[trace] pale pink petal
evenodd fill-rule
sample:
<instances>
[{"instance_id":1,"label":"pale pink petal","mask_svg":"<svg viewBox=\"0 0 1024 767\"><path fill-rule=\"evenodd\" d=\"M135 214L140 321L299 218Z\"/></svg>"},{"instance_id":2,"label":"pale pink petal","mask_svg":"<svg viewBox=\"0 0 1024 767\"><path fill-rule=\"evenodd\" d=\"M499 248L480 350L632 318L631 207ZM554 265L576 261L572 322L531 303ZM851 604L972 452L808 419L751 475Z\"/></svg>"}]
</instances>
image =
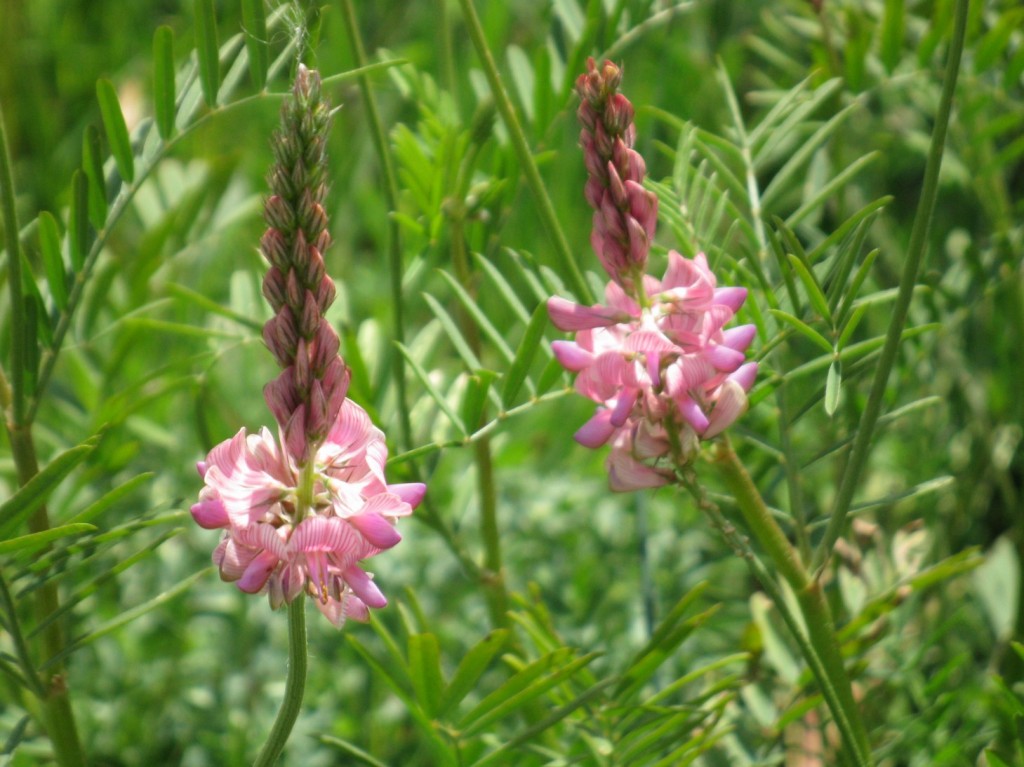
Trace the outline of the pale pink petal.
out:
<instances>
[{"instance_id":1,"label":"pale pink petal","mask_svg":"<svg viewBox=\"0 0 1024 767\"><path fill-rule=\"evenodd\" d=\"M697 403L692 399L688 397L676 401L682 416L694 429L698 433L703 433L708 425L708 419Z\"/></svg>"},{"instance_id":2,"label":"pale pink petal","mask_svg":"<svg viewBox=\"0 0 1024 767\"><path fill-rule=\"evenodd\" d=\"M413 509L419 505L425 494L427 486L423 483L418 482L414 483L403 483L387 485L387 492L398 496Z\"/></svg>"},{"instance_id":3,"label":"pale pink petal","mask_svg":"<svg viewBox=\"0 0 1024 767\"><path fill-rule=\"evenodd\" d=\"M708 427L702 433L703 439L709 439L719 434L736 420L746 410L747 404L746 393L740 384L735 381L727 380L722 386L710 418Z\"/></svg>"},{"instance_id":4,"label":"pale pink petal","mask_svg":"<svg viewBox=\"0 0 1024 767\"><path fill-rule=\"evenodd\" d=\"M236 584L239 589L247 593L257 593L262 590L274 569L280 561L272 552L263 551L250 562Z\"/></svg>"},{"instance_id":5,"label":"pale pink petal","mask_svg":"<svg viewBox=\"0 0 1024 767\"><path fill-rule=\"evenodd\" d=\"M636 490L659 487L668 483L671 478L667 474L645 465L632 458L625 450L616 449L610 454L608 462L609 484L610 489L616 492L626 492Z\"/></svg>"},{"instance_id":6,"label":"pale pink petal","mask_svg":"<svg viewBox=\"0 0 1024 767\"><path fill-rule=\"evenodd\" d=\"M733 373L729 375L727 380L734 381L739 384L744 391L749 391L755 381L758 369L758 362L750 362L743 365Z\"/></svg>"},{"instance_id":7,"label":"pale pink petal","mask_svg":"<svg viewBox=\"0 0 1024 767\"><path fill-rule=\"evenodd\" d=\"M744 352L750 345L756 335L757 330L756 325L748 324L724 330L722 334L722 344L740 352Z\"/></svg>"},{"instance_id":8,"label":"pale pink petal","mask_svg":"<svg viewBox=\"0 0 1024 767\"><path fill-rule=\"evenodd\" d=\"M628 318L623 316L621 312L601 305L586 307L580 305L558 297L552 297L547 304L548 312L552 322L558 329L565 331L576 331L613 325Z\"/></svg>"},{"instance_id":9,"label":"pale pink petal","mask_svg":"<svg viewBox=\"0 0 1024 767\"><path fill-rule=\"evenodd\" d=\"M735 314L743 304L747 296L747 289L742 287L725 287L714 290L714 303L723 305L727 307Z\"/></svg>"},{"instance_id":10,"label":"pale pink petal","mask_svg":"<svg viewBox=\"0 0 1024 767\"><path fill-rule=\"evenodd\" d=\"M727 347L729 346L713 344L706 348L704 355L706 358L717 370L725 372L731 372L737 369L743 363L745 356L743 352Z\"/></svg>"},{"instance_id":11,"label":"pale pink petal","mask_svg":"<svg viewBox=\"0 0 1024 767\"><path fill-rule=\"evenodd\" d=\"M389 549L401 541L401 536L390 521L380 514L376 513L364 513L347 518L348 522L365 537L370 544L379 549Z\"/></svg>"},{"instance_id":12,"label":"pale pink petal","mask_svg":"<svg viewBox=\"0 0 1024 767\"><path fill-rule=\"evenodd\" d=\"M202 500L191 507L191 513L195 521L202 527L206 529L214 529L226 527L231 523L223 503L220 499L212 499L210 500Z\"/></svg>"}]
</instances>

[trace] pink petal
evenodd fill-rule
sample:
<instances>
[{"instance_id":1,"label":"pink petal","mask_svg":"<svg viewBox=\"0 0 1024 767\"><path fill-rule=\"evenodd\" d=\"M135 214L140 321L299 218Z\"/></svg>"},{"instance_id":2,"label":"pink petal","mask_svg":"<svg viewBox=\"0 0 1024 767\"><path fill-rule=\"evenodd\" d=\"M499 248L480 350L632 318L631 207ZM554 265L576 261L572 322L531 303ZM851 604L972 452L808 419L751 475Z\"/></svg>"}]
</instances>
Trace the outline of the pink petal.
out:
<instances>
[{"instance_id":1,"label":"pink petal","mask_svg":"<svg viewBox=\"0 0 1024 767\"><path fill-rule=\"evenodd\" d=\"M722 344L738 351L743 352L749 347L756 335L757 330L756 326L751 324L736 327L723 331L722 336Z\"/></svg>"},{"instance_id":2,"label":"pink petal","mask_svg":"<svg viewBox=\"0 0 1024 767\"><path fill-rule=\"evenodd\" d=\"M747 296L747 289L742 287L725 287L714 290L714 303L727 306L735 314L740 308L744 302Z\"/></svg>"},{"instance_id":3,"label":"pink petal","mask_svg":"<svg viewBox=\"0 0 1024 767\"><path fill-rule=\"evenodd\" d=\"M699 406L693 399L687 397L681 401L677 401L677 405L683 418L692 426L697 433L703 433L708 426L708 419Z\"/></svg>"},{"instance_id":4,"label":"pink petal","mask_svg":"<svg viewBox=\"0 0 1024 767\"><path fill-rule=\"evenodd\" d=\"M667 475L637 461L624 450L613 450L608 461L609 483L610 489L616 492L622 492L663 486L668 483L670 479Z\"/></svg>"},{"instance_id":5,"label":"pink petal","mask_svg":"<svg viewBox=\"0 0 1024 767\"><path fill-rule=\"evenodd\" d=\"M344 571L343 577L356 596L369 607L381 608L387 605L387 600L368 574L358 566L352 566Z\"/></svg>"},{"instance_id":6,"label":"pink petal","mask_svg":"<svg viewBox=\"0 0 1024 767\"><path fill-rule=\"evenodd\" d=\"M636 403L639 392L637 389L623 389L619 396L611 415L610 421L613 426L620 427L626 422Z\"/></svg>"},{"instance_id":7,"label":"pink petal","mask_svg":"<svg viewBox=\"0 0 1024 767\"><path fill-rule=\"evenodd\" d=\"M591 307L585 307L558 297L553 297L548 300L547 306L549 315L553 324L559 329L565 331L575 331L600 327L609 327L629 317L622 317L622 313L608 307L598 305Z\"/></svg>"},{"instance_id":8,"label":"pink petal","mask_svg":"<svg viewBox=\"0 0 1024 767\"><path fill-rule=\"evenodd\" d=\"M370 544L379 549L388 549L400 542L401 536L390 521L380 514L376 513L363 513L348 518L348 522L365 537Z\"/></svg>"},{"instance_id":9,"label":"pink petal","mask_svg":"<svg viewBox=\"0 0 1024 767\"><path fill-rule=\"evenodd\" d=\"M595 449L605 444L611 437L616 428L611 424L612 411L601 407L586 424L575 433L574 438L578 443L588 448Z\"/></svg>"},{"instance_id":10,"label":"pink petal","mask_svg":"<svg viewBox=\"0 0 1024 767\"><path fill-rule=\"evenodd\" d=\"M731 372L737 369L742 365L745 358L744 353L723 345L716 344L707 348L704 353L705 358L718 370L725 372Z\"/></svg>"},{"instance_id":11,"label":"pink petal","mask_svg":"<svg viewBox=\"0 0 1024 767\"><path fill-rule=\"evenodd\" d=\"M727 380L734 381L739 384L744 391L749 391L755 381L758 369L758 362L750 362L745 364L728 376Z\"/></svg>"},{"instance_id":12,"label":"pink petal","mask_svg":"<svg viewBox=\"0 0 1024 767\"><path fill-rule=\"evenodd\" d=\"M594 357L592 353L582 348L576 342L557 340L552 342L551 346L556 358L563 367L572 372L579 372L592 364Z\"/></svg>"},{"instance_id":13,"label":"pink petal","mask_svg":"<svg viewBox=\"0 0 1024 767\"><path fill-rule=\"evenodd\" d=\"M236 584L239 589L247 593L258 593L264 586L280 560L269 551L263 551L252 560Z\"/></svg>"},{"instance_id":14,"label":"pink petal","mask_svg":"<svg viewBox=\"0 0 1024 767\"><path fill-rule=\"evenodd\" d=\"M398 496L412 508L416 508L422 500L426 491L426 484L417 482L415 483L403 483L388 485L387 492Z\"/></svg>"},{"instance_id":15,"label":"pink petal","mask_svg":"<svg viewBox=\"0 0 1024 767\"><path fill-rule=\"evenodd\" d=\"M223 503L220 499L212 499L210 500L202 500L191 507L191 513L197 524L206 529L214 529L226 527L231 523Z\"/></svg>"},{"instance_id":16,"label":"pink petal","mask_svg":"<svg viewBox=\"0 0 1024 767\"><path fill-rule=\"evenodd\" d=\"M710 418L709 424L702 434L703 439L709 439L719 434L735 421L746 410L747 404L746 393L738 382L727 380L722 386Z\"/></svg>"}]
</instances>

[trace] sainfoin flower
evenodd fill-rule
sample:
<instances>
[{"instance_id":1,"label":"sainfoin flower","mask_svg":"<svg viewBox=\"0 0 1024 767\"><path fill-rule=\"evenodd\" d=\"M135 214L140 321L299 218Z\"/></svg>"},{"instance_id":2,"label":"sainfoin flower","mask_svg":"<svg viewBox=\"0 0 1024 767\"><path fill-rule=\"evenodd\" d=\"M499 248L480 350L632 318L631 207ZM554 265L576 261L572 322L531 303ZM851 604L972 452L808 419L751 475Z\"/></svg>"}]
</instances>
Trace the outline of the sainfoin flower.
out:
<instances>
[{"instance_id":1,"label":"sainfoin flower","mask_svg":"<svg viewBox=\"0 0 1024 767\"><path fill-rule=\"evenodd\" d=\"M671 250L663 279L645 274L657 205L637 202L649 193L640 186L645 164L633 148L632 106L616 90L621 80L621 70L606 61L599 69L590 59L587 73L579 78L581 138L590 175L585 196L595 209L592 243L611 280L606 287L604 304L586 307L555 296L549 300L548 312L555 327L576 334L574 341L554 341L553 350L560 363L576 375L575 390L599 404L596 413L575 435L579 443L592 448L612 444L608 464L610 488L620 491L661 486L674 480L675 470L692 461L701 440L717 436L743 413L758 369L755 362L745 363L745 353L757 332L753 324L724 329L746 299L745 288L719 287L703 252L690 260ZM630 178L628 201L617 190L620 178Z\"/></svg>"},{"instance_id":2,"label":"sainfoin flower","mask_svg":"<svg viewBox=\"0 0 1024 767\"><path fill-rule=\"evenodd\" d=\"M367 412L347 398L350 373L339 353L340 339L323 315L335 298L334 284L326 273L322 253L330 243L323 203L325 192L325 147L331 112L321 94L319 75L300 66L292 97L282 109L282 126L273 143L277 162L269 174L273 194L266 201L265 216L269 225L260 246L270 265L263 288L275 316L264 325L264 339L283 371L264 388L264 397L278 424L277 436L265 427L250 435L244 429L213 448L198 468L205 485L191 513L201 527L225 531L212 557L223 578L247 593L266 593L275 608L307 592L324 615L339 628L347 618L365 621L370 607L383 607L387 600L360 563L401 541L394 523L411 513L426 492L424 484L386 484L387 448L383 432L373 426Z\"/></svg>"}]
</instances>

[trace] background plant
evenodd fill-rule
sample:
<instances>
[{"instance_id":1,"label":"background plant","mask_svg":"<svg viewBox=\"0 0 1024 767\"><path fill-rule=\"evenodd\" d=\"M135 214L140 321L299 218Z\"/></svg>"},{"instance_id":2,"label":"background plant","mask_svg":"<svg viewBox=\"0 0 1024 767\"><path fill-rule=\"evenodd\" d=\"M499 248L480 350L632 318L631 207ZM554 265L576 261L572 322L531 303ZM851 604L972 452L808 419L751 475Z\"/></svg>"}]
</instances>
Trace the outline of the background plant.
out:
<instances>
[{"instance_id":1,"label":"background plant","mask_svg":"<svg viewBox=\"0 0 1024 767\"><path fill-rule=\"evenodd\" d=\"M439 3L348 5L267 7L262 35L255 3L91 4L59 14L47 4L3 4L0 73L23 261L21 314L8 303L12 261L4 254L4 374L12 383L12 318L24 317L24 391L52 526L65 528L48 550L12 540L1 565L15 606L4 606L4 668L19 675L13 612L36 664L44 662L41 593L52 584L59 596L72 702L90 763L246 764L276 712L286 631L283 617L222 587L205 570L207 541L184 522L198 484L190 466L208 447L262 414L258 385L274 373L261 341L259 215L270 135L298 48L321 70L340 109L331 139L333 239L328 268L340 288L332 318L353 371L352 395L393 435L394 473L429 480L431 492L387 568L388 583L410 586L373 627L310 635L314 673L288 760L332 764L340 747L385 764L515 759L515 763L674 764L697 754L707 764L775 763L832 743L826 713L775 612L759 597L742 564L681 495L608 496L598 456L572 446L567 436L590 415L550 360L542 300L598 289L570 89L588 54L622 61L662 219L656 246L708 253L725 282L746 284L765 376L733 442L773 508L805 510L808 546L823 533L813 510L828 510L867 389L911 229L954 2L704 4L639 2L477 4L483 32L568 247L549 234L501 101L492 95L460 7ZM825 577L880 764L973 764L986 747L1007 765L1017 760L1020 671L1020 484L1021 168L1023 50L1020 12L1012 2L973 3L927 261L892 377L853 524ZM12 763L37 764L52 746L24 716L25 694L7 673L2 716ZM43 494L20 494L14 446L4 467L10 502L2 508L5 542L23 536ZM782 519L798 544L802 524Z\"/></svg>"}]
</instances>

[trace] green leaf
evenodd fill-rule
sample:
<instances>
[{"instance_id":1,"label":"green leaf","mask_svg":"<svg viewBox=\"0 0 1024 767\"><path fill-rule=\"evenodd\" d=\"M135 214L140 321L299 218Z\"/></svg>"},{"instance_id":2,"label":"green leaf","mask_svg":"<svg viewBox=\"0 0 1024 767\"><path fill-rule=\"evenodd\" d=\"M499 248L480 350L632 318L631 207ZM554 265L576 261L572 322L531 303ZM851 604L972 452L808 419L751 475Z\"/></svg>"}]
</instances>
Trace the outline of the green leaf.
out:
<instances>
[{"instance_id":1,"label":"green leaf","mask_svg":"<svg viewBox=\"0 0 1024 767\"><path fill-rule=\"evenodd\" d=\"M416 360L409 349L402 344L398 343L398 348L409 364L413 372L430 395L458 430L463 438L468 436L466 426L447 400L438 390L426 372Z\"/></svg>"},{"instance_id":2,"label":"green leaf","mask_svg":"<svg viewBox=\"0 0 1024 767\"><path fill-rule=\"evenodd\" d=\"M899 63L903 47L904 29L904 0L885 0L885 5L880 35L881 39L880 44L881 59L887 73L891 74Z\"/></svg>"},{"instance_id":3,"label":"green leaf","mask_svg":"<svg viewBox=\"0 0 1024 767\"><path fill-rule=\"evenodd\" d=\"M804 202L801 207L787 218L785 223L790 227L794 227L846 184L865 167L883 155L879 151L873 151L859 158L817 190L814 196Z\"/></svg>"},{"instance_id":4,"label":"green leaf","mask_svg":"<svg viewBox=\"0 0 1024 767\"><path fill-rule=\"evenodd\" d=\"M89 217L95 229L102 229L106 221L107 209L106 191L101 140L99 130L95 125L90 124L86 128L83 137L83 166L88 182L88 205Z\"/></svg>"},{"instance_id":5,"label":"green leaf","mask_svg":"<svg viewBox=\"0 0 1024 767\"><path fill-rule=\"evenodd\" d=\"M61 249L61 236L57 222L53 215L45 211L39 215L39 230L40 250L50 292L59 311L63 312L66 308L68 299L67 280Z\"/></svg>"},{"instance_id":6,"label":"green leaf","mask_svg":"<svg viewBox=\"0 0 1024 767\"><path fill-rule=\"evenodd\" d=\"M503 334L496 329L487 317L486 313L482 311L478 303L453 276L440 269L440 274L449 284L459 300L463 305L470 316L476 323L482 332L491 342L499 353L507 362L511 363L514 356L506 341Z\"/></svg>"},{"instance_id":7,"label":"green leaf","mask_svg":"<svg viewBox=\"0 0 1024 767\"><path fill-rule=\"evenodd\" d=\"M441 696L436 713L437 717L443 717L473 689L480 677L490 664L495 656L506 644L509 634L508 629L496 629L471 648L459 664L454 675Z\"/></svg>"},{"instance_id":8,"label":"green leaf","mask_svg":"<svg viewBox=\"0 0 1024 767\"><path fill-rule=\"evenodd\" d=\"M0 542L0 554L7 555L17 552L21 553L34 551L44 547L54 540L64 537L77 535L96 530L95 526L88 524L69 524L39 532L5 540Z\"/></svg>"},{"instance_id":9,"label":"green leaf","mask_svg":"<svg viewBox=\"0 0 1024 767\"><path fill-rule=\"evenodd\" d=\"M211 108L216 108L220 78L217 33L213 0L194 0L194 10L196 30L196 44L202 89L205 102Z\"/></svg>"},{"instance_id":10,"label":"green leaf","mask_svg":"<svg viewBox=\"0 0 1024 767\"><path fill-rule=\"evenodd\" d=\"M1000 757L997 754L993 749L989 748L984 752L988 767L1010 767L1010 765Z\"/></svg>"},{"instance_id":11,"label":"green leaf","mask_svg":"<svg viewBox=\"0 0 1024 767\"><path fill-rule=\"evenodd\" d=\"M349 756L370 767L388 767L385 763L378 760L370 754L357 746L341 738L330 735L321 734L318 737L321 743L334 747L344 752Z\"/></svg>"},{"instance_id":12,"label":"green leaf","mask_svg":"<svg viewBox=\"0 0 1024 767\"><path fill-rule=\"evenodd\" d=\"M812 306L821 318L830 324L833 322L826 298L812 270L797 255L789 255L789 262L803 284L809 300Z\"/></svg>"},{"instance_id":13,"label":"green leaf","mask_svg":"<svg viewBox=\"0 0 1024 767\"><path fill-rule=\"evenodd\" d=\"M843 298L838 312L836 316L838 324L842 324L847 313L853 305L865 280L868 275L880 250L876 249L869 252L865 257L864 261L858 269L849 288Z\"/></svg>"},{"instance_id":14,"label":"green leaf","mask_svg":"<svg viewBox=\"0 0 1024 767\"><path fill-rule=\"evenodd\" d=\"M840 397L841 387L841 363L838 358L833 360L829 367L826 382L824 402L826 414L831 417L837 409Z\"/></svg>"},{"instance_id":15,"label":"green leaf","mask_svg":"<svg viewBox=\"0 0 1024 767\"><path fill-rule=\"evenodd\" d=\"M19 525L47 500L49 496L77 465L83 461L94 449L96 442L89 441L66 451L57 456L41 471L31 479L10 498L0 506L0 540L7 538L16 531Z\"/></svg>"},{"instance_id":16,"label":"green leaf","mask_svg":"<svg viewBox=\"0 0 1024 767\"><path fill-rule=\"evenodd\" d=\"M114 631L144 614L162 606L190 588L194 582L207 575L212 571L213 567L207 567L192 575L148 601L126 611L101 625L92 631L76 639L55 656L47 660L42 667L42 671L59 662L80 648Z\"/></svg>"},{"instance_id":17,"label":"green leaf","mask_svg":"<svg viewBox=\"0 0 1024 767\"><path fill-rule=\"evenodd\" d=\"M560 655L564 658L565 654L556 652L539 659L515 676L486 698L461 721L459 726L465 736L470 736L486 728L495 722L513 713L574 674L598 657L598 653L590 653L567 663L554 660ZM530 677L530 681L524 685L522 677Z\"/></svg>"},{"instance_id":18,"label":"green leaf","mask_svg":"<svg viewBox=\"0 0 1024 767\"><path fill-rule=\"evenodd\" d=\"M464 337L456 322L445 308L431 294L423 293L423 297L431 310L437 318L456 351L470 372L475 373L482 369L482 365Z\"/></svg>"},{"instance_id":19,"label":"green leaf","mask_svg":"<svg viewBox=\"0 0 1024 767\"><path fill-rule=\"evenodd\" d=\"M444 683L442 678L439 647L436 636L432 633L412 634L408 641L408 652L410 672L414 693L425 713L432 718L436 716Z\"/></svg>"},{"instance_id":20,"label":"green leaf","mask_svg":"<svg viewBox=\"0 0 1024 767\"><path fill-rule=\"evenodd\" d=\"M482 369L468 377L466 389L460 408L460 416L468 428L475 429L480 423L487 397L491 390L491 385L498 376L492 371Z\"/></svg>"},{"instance_id":21,"label":"green leaf","mask_svg":"<svg viewBox=\"0 0 1024 767\"><path fill-rule=\"evenodd\" d=\"M535 309L515 357L505 377L501 398L505 408L511 407L527 375L530 366L542 341L548 322L547 304L541 303Z\"/></svg>"},{"instance_id":22,"label":"green leaf","mask_svg":"<svg viewBox=\"0 0 1024 767\"><path fill-rule=\"evenodd\" d=\"M109 80L101 79L97 82L97 93L103 122L109 144L121 177L129 184L134 181L134 165L132 149L127 129L115 88Z\"/></svg>"},{"instance_id":23,"label":"green leaf","mask_svg":"<svg viewBox=\"0 0 1024 767\"><path fill-rule=\"evenodd\" d=\"M76 169L72 178L72 192L69 216L69 228L68 232L70 257L73 271L78 274L82 269L90 244L90 238L88 212L88 181L82 170Z\"/></svg>"},{"instance_id":24,"label":"green leaf","mask_svg":"<svg viewBox=\"0 0 1024 767\"><path fill-rule=\"evenodd\" d=\"M153 76L155 120L161 138L167 141L174 133L175 102L176 98L174 62L173 56L174 34L172 29L167 25L158 27L154 34L153 45L154 71Z\"/></svg>"},{"instance_id":25,"label":"green leaf","mask_svg":"<svg viewBox=\"0 0 1024 767\"><path fill-rule=\"evenodd\" d=\"M831 354L834 350L832 344L823 336L815 330L795 316L787 312L776 309L770 309L769 313L795 330L816 344L825 352Z\"/></svg>"},{"instance_id":26,"label":"green leaf","mask_svg":"<svg viewBox=\"0 0 1024 767\"><path fill-rule=\"evenodd\" d=\"M145 473L134 477L106 493L84 509L67 520L67 524L90 522L113 505L150 480L155 475L151 473Z\"/></svg>"},{"instance_id":27,"label":"green leaf","mask_svg":"<svg viewBox=\"0 0 1024 767\"><path fill-rule=\"evenodd\" d=\"M269 58L268 39L265 8L263 0L242 0L242 16L245 35L245 42L248 53L250 73L256 90L261 92L265 87L269 65Z\"/></svg>"}]
</instances>

